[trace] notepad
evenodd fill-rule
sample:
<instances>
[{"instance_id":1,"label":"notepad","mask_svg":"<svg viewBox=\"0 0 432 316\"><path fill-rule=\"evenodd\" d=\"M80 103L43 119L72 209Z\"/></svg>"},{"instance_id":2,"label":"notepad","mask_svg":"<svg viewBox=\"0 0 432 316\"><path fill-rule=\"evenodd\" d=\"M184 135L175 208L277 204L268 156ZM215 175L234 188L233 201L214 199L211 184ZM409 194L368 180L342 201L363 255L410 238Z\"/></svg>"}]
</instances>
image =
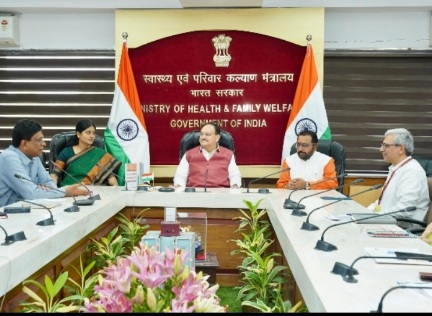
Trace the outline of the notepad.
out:
<instances>
[{"instance_id":1,"label":"notepad","mask_svg":"<svg viewBox=\"0 0 432 316\"><path fill-rule=\"evenodd\" d=\"M372 237L383 238L418 238L418 236L416 235L414 235L404 231L381 230L374 230L372 231L367 231L368 236Z\"/></svg>"},{"instance_id":2,"label":"notepad","mask_svg":"<svg viewBox=\"0 0 432 316\"><path fill-rule=\"evenodd\" d=\"M431 261L411 259L406 260L402 259L397 259L396 252L414 253L423 254L416 248L383 248L365 247L365 255L372 256L387 257L389 258L374 258L376 263L400 264L423 265L432 265ZM426 255L430 255L432 254L422 253Z\"/></svg>"}]
</instances>

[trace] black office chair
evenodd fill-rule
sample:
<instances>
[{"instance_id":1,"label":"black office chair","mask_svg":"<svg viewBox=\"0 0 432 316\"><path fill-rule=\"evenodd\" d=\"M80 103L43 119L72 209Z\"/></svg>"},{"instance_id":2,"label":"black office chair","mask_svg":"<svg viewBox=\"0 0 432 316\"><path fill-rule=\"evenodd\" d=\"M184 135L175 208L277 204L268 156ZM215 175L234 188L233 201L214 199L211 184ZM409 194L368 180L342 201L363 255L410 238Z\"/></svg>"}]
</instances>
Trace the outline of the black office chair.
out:
<instances>
[{"instance_id":1,"label":"black office chair","mask_svg":"<svg viewBox=\"0 0 432 316\"><path fill-rule=\"evenodd\" d=\"M340 143L336 141L324 140L319 140L318 145L317 151L318 151L331 157L334 159L337 176L345 173L346 159L346 153L344 147ZM340 186L344 184L344 177L340 177L342 178L338 178L338 185ZM294 143L291 148L290 154L294 154L297 151ZM338 191L341 192L343 191L343 188L339 188Z\"/></svg>"},{"instance_id":2,"label":"black office chair","mask_svg":"<svg viewBox=\"0 0 432 316\"><path fill-rule=\"evenodd\" d=\"M186 151L195 147L199 145L199 139L200 131L198 130L185 133L180 142L179 160L180 158L180 161ZM232 136L229 132L225 130L221 130L220 138L219 141L219 145L229 149L233 151L235 156L235 150L234 141Z\"/></svg>"},{"instance_id":3,"label":"black office chair","mask_svg":"<svg viewBox=\"0 0 432 316\"><path fill-rule=\"evenodd\" d=\"M423 168L425 170L427 178L432 177L432 156L415 156L413 155L412 157L419 162L419 163Z\"/></svg>"},{"instance_id":4,"label":"black office chair","mask_svg":"<svg viewBox=\"0 0 432 316\"><path fill-rule=\"evenodd\" d=\"M51 161L55 162L59 154L65 147L75 145L74 140L76 133L75 131L67 131L63 132L53 135L50 145L49 158L49 171L51 172L53 168ZM100 135L95 135L95 139L93 145L101 148L105 150L105 144L103 139ZM59 184L63 180L59 178Z\"/></svg>"}]
</instances>

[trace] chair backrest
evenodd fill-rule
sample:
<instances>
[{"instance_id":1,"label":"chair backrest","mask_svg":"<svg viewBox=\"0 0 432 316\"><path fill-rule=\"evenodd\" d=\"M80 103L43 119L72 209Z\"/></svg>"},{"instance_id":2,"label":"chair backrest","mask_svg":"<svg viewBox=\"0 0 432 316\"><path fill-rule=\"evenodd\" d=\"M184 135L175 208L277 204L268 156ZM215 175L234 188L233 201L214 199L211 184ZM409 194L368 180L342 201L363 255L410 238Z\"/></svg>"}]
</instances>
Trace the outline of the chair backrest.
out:
<instances>
[{"instance_id":1,"label":"chair backrest","mask_svg":"<svg viewBox=\"0 0 432 316\"><path fill-rule=\"evenodd\" d=\"M331 157L334 159L337 176L345 173L346 159L346 153L344 147L340 143L336 141L324 140L319 140L318 145L317 151L318 151ZM344 177L340 177L338 180L339 187L344 184ZM291 147L290 154L292 154L296 152L295 142ZM342 192L344 188L339 188L338 191Z\"/></svg>"},{"instance_id":2,"label":"chair backrest","mask_svg":"<svg viewBox=\"0 0 432 316\"><path fill-rule=\"evenodd\" d=\"M426 173L427 178L428 177L432 177L432 157L430 156L414 156L413 154L413 158L418 161L421 166L422 166Z\"/></svg>"},{"instance_id":3,"label":"chair backrest","mask_svg":"<svg viewBox=\"0 0 432 316\"><path fill-rule=\"evenodd\" d=\"M199 145L199 140L200 130L195 130L190 132L185 133L180 142L179 160L180 158L180 161L186 151L195 147ZM235 156L235 150L234 141L232 136L229 132L225 130L221 130L220 138L219 141L219 145L229 149L233 151Z\"/></svg>"},{"instance_id":4,"label":"chair backrest","mask_svg":"<svg viewBox=\"0 0 432 316\"><path fill-rule=\"evenodd\" d=\"M424 221L428 224L432 222L432 177L428 177L428 189L429 193L430 201L429 207L425 215Z\"/></svg>"},{"instance_id":5,"label":"chair backrest","mask_svg":"<svg viewBox=\"0 0 432 316\"><path fill-rule=\"evenodd\" d=\"M49 160L49 171L51 171L53 167L50 162L53 161L55 162L59 154L65 147L74 145L74 143L76 132L74 131L67 131L63 132L53 135L50 145ZM102 137L96 134L93 145L101 148L105 149L105 145L104 141ZM59 179L59 183L62 181Z\"/></svg>"},{"instance_id":6,"label":"chair backrest","mask_svg":"<svg viewBox=\"0 0 432 316\"><path fill-rule=\"evenodd\" d=\"M430 202L428 210L425 215L424 221L428 224L432 222L432 157L430 156L414 156L413 154L413 158L416 159L425 171L426 173L428 184L428 188L430 200L431 202Z\"/></svg>"}]
</instances>

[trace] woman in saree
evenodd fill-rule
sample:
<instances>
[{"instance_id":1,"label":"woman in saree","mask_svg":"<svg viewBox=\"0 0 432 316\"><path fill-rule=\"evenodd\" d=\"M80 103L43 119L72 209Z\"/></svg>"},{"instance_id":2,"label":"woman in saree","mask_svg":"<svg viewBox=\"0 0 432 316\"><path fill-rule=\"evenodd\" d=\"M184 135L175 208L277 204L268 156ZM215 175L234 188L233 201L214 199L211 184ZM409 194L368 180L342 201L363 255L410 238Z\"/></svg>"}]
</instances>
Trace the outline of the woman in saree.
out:
<instances>
[{"instance_id":1,"label":"woman in saree","mask_svg":"<svg viewBox=\"0 0 432 316\"><path fill-rule=\"evenodd\" d=\"M121 162L103 149L93 145L96 133L96 125L90 120L79 120L76 126L75 145L66 147L59 154L50 174L51 178L57 183L61 179L60 187L80 182L89 185L101 185L105 184L113 186L118 185L117 179L115 173L121 165Z\"/></svg>"}]
</instances>

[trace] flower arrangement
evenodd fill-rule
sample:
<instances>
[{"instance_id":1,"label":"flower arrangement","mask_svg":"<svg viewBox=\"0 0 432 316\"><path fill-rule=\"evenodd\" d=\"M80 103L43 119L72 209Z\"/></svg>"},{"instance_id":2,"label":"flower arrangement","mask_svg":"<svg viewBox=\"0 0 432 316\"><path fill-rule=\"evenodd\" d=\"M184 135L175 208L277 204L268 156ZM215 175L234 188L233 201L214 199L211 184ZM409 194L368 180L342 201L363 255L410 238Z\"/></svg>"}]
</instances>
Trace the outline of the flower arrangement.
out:
<instances>
[{"instance_id":1,"label":"flower arrangement","mask_svg":"<svg viewBox=\"0 0 432 316\"><path fill-rule=\"evenodd\" d=\"M227 312L226 308L221 306L216 292L219 287L217 284L211 287L207 281L209 276L203 276L202 272L197 273L189 269L186 263L186 253L176 250L172 251L167 248L164 252L159 252L154 248L140 243L128 257L117 257L115 262L106 267L100 272L98 281L94 288L94 296L85 299L83 311L88 312Z\"/></svg>"}]
</instances>

